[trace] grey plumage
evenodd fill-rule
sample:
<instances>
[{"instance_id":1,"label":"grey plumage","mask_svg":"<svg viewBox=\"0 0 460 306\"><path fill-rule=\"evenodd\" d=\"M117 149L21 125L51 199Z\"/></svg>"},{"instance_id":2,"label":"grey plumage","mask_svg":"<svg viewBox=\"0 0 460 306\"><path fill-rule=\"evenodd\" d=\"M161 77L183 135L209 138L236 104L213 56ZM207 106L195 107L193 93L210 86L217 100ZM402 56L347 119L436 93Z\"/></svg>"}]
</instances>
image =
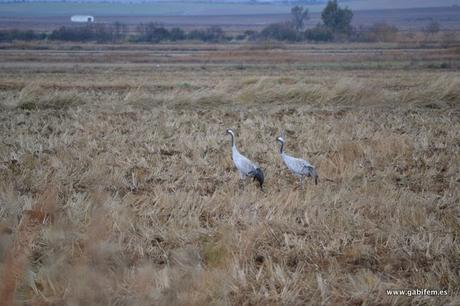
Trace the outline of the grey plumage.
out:
<instances>
[{"instance_id":1,"label":"grey plumage","mask_svg":"<svg viewBox=\"0 0 460 306\"><path fill-rule=\"evenodd\" d=\"M283 137L277 137L276 139L281 145L280 150L280 154L281 158L287 167L295 176L300 177L302 185L304 177L313 177L315 181L317 185L319 177L316 171L315 167L305 160L300 158L296 158L288 155L284 152L284 147L285 141Z\"/></svg>"},{"instance_id":2,"label":"grey plumage","mask_svg":"<svg viewBox=\"0 0 460 306\"><path fill-rule=\"evenodd\" d=\"M261 189L263 189L264 175L262 169L253 162L239 152L236 147L235 138L235 132L231 129L227 129L226 132L231 135L232 151L232 159L236 167L239 171L241 180L243 180L246 178L251 177L255 180L257 180Z\"/></svg>"}]
</instances>

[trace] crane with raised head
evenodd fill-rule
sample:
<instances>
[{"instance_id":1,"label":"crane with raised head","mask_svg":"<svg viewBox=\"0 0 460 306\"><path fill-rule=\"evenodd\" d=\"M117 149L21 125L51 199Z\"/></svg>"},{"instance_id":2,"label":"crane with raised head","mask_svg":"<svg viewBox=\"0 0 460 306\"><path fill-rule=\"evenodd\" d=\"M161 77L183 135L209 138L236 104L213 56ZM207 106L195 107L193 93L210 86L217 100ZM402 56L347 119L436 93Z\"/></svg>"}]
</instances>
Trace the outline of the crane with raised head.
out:
<instances>
[{"instance_id":1,"label":"crane with raised head","mask_svg":"<svg viewBox=\"0 0 460 306\"><path fill-rule=\"evenodd\" d=\"M263 190L264 174L261 168L253 162L239 152L236 146L235 136L235 132L231 129L227 129L226 132L231 135L232 155L232 159L236 167L239 171L240 175L240 178L243 182L247 178L253 178L253 180L257 180L261 189Z\"/></svg>"},{"instance_id":2,"label":"crane with raised head","mask_svg":"<svg viewBox=\"0 0 460 306\"><path fill-rule=\"evenodd\" d=\"M316 171L315 167L305 160L300 158L296 158L289 155L284 152L284 146L285 142L284 138L281 136L276 138L276 139L281 145L279 153L284 163L287 167L295 176L300 177L302 188L303 186L303 182L305 177L310 177L314 178L316 185L318 182L319 177Z\"/></svg>"}]
</instances>

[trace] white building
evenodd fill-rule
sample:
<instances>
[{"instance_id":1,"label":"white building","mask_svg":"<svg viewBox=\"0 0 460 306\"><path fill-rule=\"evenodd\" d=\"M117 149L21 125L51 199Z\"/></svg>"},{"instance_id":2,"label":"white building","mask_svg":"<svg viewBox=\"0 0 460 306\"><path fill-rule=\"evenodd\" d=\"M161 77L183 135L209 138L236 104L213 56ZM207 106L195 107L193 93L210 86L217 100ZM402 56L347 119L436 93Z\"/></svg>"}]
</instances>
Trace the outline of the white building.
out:
<instances>
[{"instance_id":1,"label":"white building","mask_svg":"<svg viewBox=\"0 0 460 306\"><path fill-rule=\"evenodd\" d=\"M75 16L71 16L71 22L77 22L81 23L88 22L94 22L94 17L89 15L73 15Z\"/></svg>"}]
</instances>

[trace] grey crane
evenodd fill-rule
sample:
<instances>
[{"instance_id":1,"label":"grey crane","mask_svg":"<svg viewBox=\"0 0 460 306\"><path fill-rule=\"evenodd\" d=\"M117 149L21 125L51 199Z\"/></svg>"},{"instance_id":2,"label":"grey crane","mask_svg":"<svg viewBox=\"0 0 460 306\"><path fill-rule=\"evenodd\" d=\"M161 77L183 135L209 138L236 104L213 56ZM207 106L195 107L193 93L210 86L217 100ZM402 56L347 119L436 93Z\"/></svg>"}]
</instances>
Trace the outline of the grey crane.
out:
<instances>
[{"instance_id":1,"label":"grey crane","mask_svg":"<svg viewBox=\"0 0 460 306\"><path fill-rule=\"evenodd\" d=\"M238 151L235 142L235 132L231 129L227 129L226 132L231 135L232 153L232 159L236 167L239 171L241 180L245 180L246 178L251 177L255 180L257 180L261 189L263 190L264 176L262 169L253 162L243 155Z\"/></svg>"},{"instance_id":2,"label":"grey crane","mask_svg":"<svg viewBox=\"0 0 460 306\"><path fill-rule=\"evenodd\" d=\"M303 185L303 181L305 177L313 177L317 185L319 177L316 171L315 167L305 160L300 158L296 158L288 155L284 152L284 146L285 142L284 138L281 136L276 138L276 139L281 145L279 153L280 153L281 158L287 167L295 176L300 177L302 187Z\"/></svg>"}]
</instances>

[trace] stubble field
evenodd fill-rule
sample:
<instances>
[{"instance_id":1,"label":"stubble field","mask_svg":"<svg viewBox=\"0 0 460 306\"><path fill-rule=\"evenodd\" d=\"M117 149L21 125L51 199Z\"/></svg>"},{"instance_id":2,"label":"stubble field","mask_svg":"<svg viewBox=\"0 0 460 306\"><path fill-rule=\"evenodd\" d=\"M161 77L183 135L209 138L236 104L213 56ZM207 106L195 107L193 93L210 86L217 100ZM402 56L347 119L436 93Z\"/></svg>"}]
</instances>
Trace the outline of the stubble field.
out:
<instances>
[{"instance_id":1,"label":"stubble field","mask_svg":"<svg viewBox=\"0 0 460 306\"><path fill-rule=\"evenodd\" d=\"M19 305L358 305L456 305L460 303L460 188L460 57L458 45L417 45L367 44L343 45L174 45L143 46L2 44L0 55L0 303ZM231 161L230 139L224 129L235 128L238 149L261 166L267 178L264 193L253 182L239 189L239 177ZM306 159L315 165L321 179L316 187L310 179L303 190L282 164L275 139L283 129L286 134L286 152ZM387 295L387 289L418 289L446 289L448 297L397 297Z\"/></svg>"}]
</instances>

